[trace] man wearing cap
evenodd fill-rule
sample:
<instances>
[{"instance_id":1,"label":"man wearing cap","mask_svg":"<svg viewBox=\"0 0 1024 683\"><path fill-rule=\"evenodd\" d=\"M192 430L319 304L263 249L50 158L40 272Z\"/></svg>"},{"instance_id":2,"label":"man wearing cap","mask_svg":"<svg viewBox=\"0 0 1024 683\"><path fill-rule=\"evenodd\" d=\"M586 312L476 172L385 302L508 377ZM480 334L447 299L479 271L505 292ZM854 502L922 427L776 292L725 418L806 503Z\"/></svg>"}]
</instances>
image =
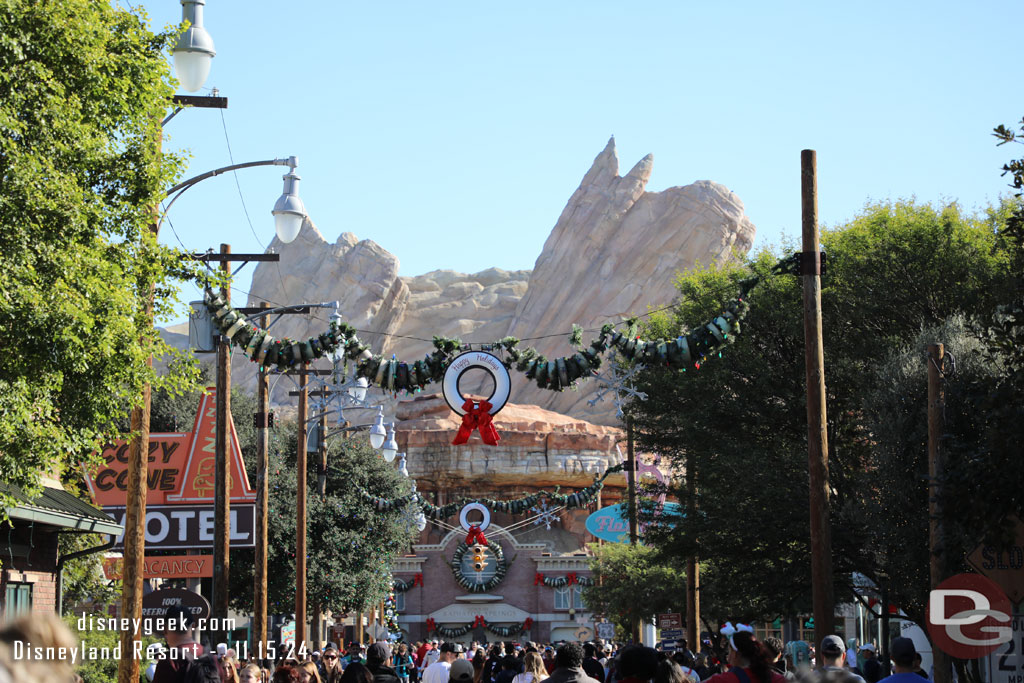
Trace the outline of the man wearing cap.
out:
<instances>
[{"instance_id":1,"label":"man wearing cap","mask_svg":"<svg viewBox=\"0 0 1024 683\"><path fill-rule=\"evenodd\" d=\"M363 649L362 644L354 640L348 643L347 648L348 654L340 660L342 670L352 663L357 662L365 664L365 660L362 655Z\"/></svg>"},{"instance_id":2,"label":"man wearing cap","mask_svg":"<svg viewBox=\"0 0 1024 683\"><path fill-rule=\"evenodd\" d=\"M397 673L391 667L387 665L391 660L391 652L389 646L384 642L375 642L367 649L366 662L367 667L373 675L374 683L400 683Z\"/></svg>"},{"instance_id":3,"label":"man wearing cap","mask_svg":"<svg viewBox=\"0 0 1024 683\"><path fill-rule=\"evenodd\" d=\"M868 643L861 647L861 651L864 656L864 663L862 669L863 677L867 683L876 683L882 678L882 672L881 663L877 660L875 645Z\"/></svg>"},{"instance_id":4,"label":"man wearing cap","mask_svg":"<svg viewBox=\"0 0 1024 683\"><path fill-rule=\"evenodd\" d=\"M194 624L191 614L179 605L172 605L165 612L165 637L168 649L158 659L152 681L156 683L176 683L183 680L194 660L203 655L204 647L193 640L192 629Z\"/></svg>"},{"instance_id":5,"label":"man wearing cap","mask_svg":"<svg viewBox=\"0 0 1024 683\"><path fill-rule=\"evenodd\" d=\"M892 641L889 652L893 665L893 674L880 680L879 683L919 683L922 679L915 672L914 662L917 652L912 640L905 637L898 637Z\"/></svg>"},{"instance_id":6,"label":"man wearing cap","mask_svg":"<svg viewBox=\"0 0 1024 683\"><path fill-rule=\"evenodd\" d=\"M460 645L454 643L446 642L441 644L438 653L438 659L434 663L429 665L423 673L420 683L448 683L451 665L457 658L462 649Z\"/></svg>"},{"instance_id":7,"label":"man wearing cap","mask_svg":"<svg viewBox=\"0 0 1024 683\"><path fill-rule=\"evenodd\" d=\"M841 638L835 634L824 637L819 650L819 659L818 680L830 683L866 683L862 677L850 671L843 666L846 656L844 644Z\"/></svg>"}]
</instances>

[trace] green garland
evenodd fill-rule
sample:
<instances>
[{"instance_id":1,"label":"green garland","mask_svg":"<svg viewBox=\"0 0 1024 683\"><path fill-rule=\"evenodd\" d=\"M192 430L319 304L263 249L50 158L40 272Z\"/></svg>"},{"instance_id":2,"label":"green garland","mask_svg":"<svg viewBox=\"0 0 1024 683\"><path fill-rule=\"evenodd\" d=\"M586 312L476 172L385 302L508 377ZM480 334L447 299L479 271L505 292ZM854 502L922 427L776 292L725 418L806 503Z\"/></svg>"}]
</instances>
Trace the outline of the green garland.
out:
<instances>
[{"instance_id":1,"label":"green garland","mask_svg":"<svg viewBox=\"0 0 1024 683\"><path fill-rule=\"evenodd\" d=\"M483 619L483 626L489 631L503 638L512 637L529 631L532 626L532 618L528 617L525 621L505 626L495 626ZM434 632L446 639L451 639L460 637L465 635L477 626L477 622L473 621L461 626L453 628L438 626L433 629Z\"/></svg>"},{"instance_id":2,"label":"green garland","mask_svg":"<svg viewBox=\"0 0 1024 683\"><path fill-rule=\"evenodd\" d=\"M568 577L557 577L557 578L542 576L541 582L545 587L559 588L569 586L570 582ZM573 582L581 586L594 586L596 583L593 578L586 576L577 576Z\"/></svg>"},{"instance_id":3,"label":"green garland","mask_svg":"<svg viewBox=\"0 0 1024 683\"><path fill-rule=\"evenodd\" d=\"M381 512L402 509L411 504L419 505L424 514L431 519L444 519L455 515L468 503L479 503L491 510L513 514L522 514L538 503L540 499L546 496L557 504L570 509L586 506L596 498L597 494L604 486L604 481L609 475L625 470L625 463L621 463L607 469L592 485L570 494L561 494L557 488L553 493L543 490L518 499L500 501L483 498L468 499L462 498L442 506L437 506L425 501L418 491L396 499L387 499L373 495L357 486L356 490L361 497Z\"/></svg>"},{"instance_id":4,"label":"green garland","mask_svg":"<svg viewBox=\"0 0 1024 683\"><path fill-rule=\"evenodd\" d=\"M501 546L497 542L488 541L487 546L493 553L497 562L495 574L491 579L483 583L473 581L463 572L461 564L463 557L469 548L464 541L458 545L453 555L450 566L458 584L464 589L476 593L488 592L502 582L507 574L508 568Z\"/></svg>"},{"instance_id":5,"label":"green garland","mask_svg":"<svg viewBox=\"0 0 1024 683\"><path fill-rule=\"evenodd\" d=\"M557 391L572 387L578 379L591 377L601 364L603 355L612 348L630 361L681 369L693 365L697 367L720 346L731 342L740 332L740 322L750 308L744 299L760 279L755 276L739 282L739 295L728 303L720 315L688 334L672 339L643 340L636 335L636 318L627 320L625 331L616 331L616 324L606 323L587 347L582 347L582 330L575 324L569 338L570 344L580 349L571 355L549 360L533 348L519 349L519 339L509 336L490 344L474 345L485 351L504 351L502 362L509 369L514 368L542 388ZM440 382L451 359L467 347L458 339L433 336L434 351L413 363L372 354L368 346L362 343L351 325L332 321L328 329L319 335L302 341L287 338L277 339L251 322L211 289L206 288L204 301L220 331L249 358L264 368L275 367L281 371L300 363L306 364L341 349L346 359L354 361L356 376L366 378L371 384L387 391L416 393L431 383ZM795 260L791 258L776 265L775 271L791 271Z\"/></svg>"}]
</instances>

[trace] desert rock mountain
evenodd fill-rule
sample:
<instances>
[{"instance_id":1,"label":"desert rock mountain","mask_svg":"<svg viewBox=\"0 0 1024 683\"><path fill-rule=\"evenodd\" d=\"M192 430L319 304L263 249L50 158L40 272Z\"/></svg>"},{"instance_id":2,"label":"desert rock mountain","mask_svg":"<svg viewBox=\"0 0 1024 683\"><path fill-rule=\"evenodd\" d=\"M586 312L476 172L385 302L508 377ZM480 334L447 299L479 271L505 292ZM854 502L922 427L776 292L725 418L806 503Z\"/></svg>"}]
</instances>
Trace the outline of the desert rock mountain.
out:
<instances>
[{"instance_id":1,"label":"desert rock mountain","mask_svg":"<svg viewBox=\"0 0 1024 683\"><path fill-rule=\"evenodd\" d=\"M275 238L270 247L282 255L279 263L259 263L254 273L248 305L257 306L260 301L281 302L340 301L340 311L345 320L364 332L359 336L376 351L414 360L429 352L431 336L459 337L465 341L489 342L510 334L525 340L558 333L555 337L528 342L545 355L563 355L569 348L566 338L573 322L589 328L671 303L675 295L673 280L678 271L743 254L750 248L756 231L738 197L724 186L707 180L652 193L645 190L654 162L649 154L621 177L613 138L595 160L558 219L532 271L509 271L493 268L472 274L441 270L414 277L399 276L399 259L375 243L343 232L332 245L309 219L294 242L285 245ZM578 391L554 393L536 388L520 375L513 375L513 402L538 406L600 424L615 424L615 412L608 401L589 407L593 383L583 383ZM273 327L274 336L307 337L325 328L331 311L320 309L310 316L286 316ZM252 386L256 368L237 353L233 373L235 382ZM291 388L280 382L273 400L291 404L285 392Z\"/></svg>"}]
</instances>

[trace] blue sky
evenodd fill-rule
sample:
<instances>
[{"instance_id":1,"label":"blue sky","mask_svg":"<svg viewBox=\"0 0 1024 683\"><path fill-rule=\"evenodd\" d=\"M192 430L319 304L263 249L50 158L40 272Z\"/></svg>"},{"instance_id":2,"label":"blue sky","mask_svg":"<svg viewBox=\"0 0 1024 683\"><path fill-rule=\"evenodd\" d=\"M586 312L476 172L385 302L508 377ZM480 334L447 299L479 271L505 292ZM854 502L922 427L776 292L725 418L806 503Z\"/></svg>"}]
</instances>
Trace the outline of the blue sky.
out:
<instances>
[{"instance_id":1,"label":"blue sky","mask_svg":"<svg viewBox=\"0 0 1024 683\"><path fill-rule=\"evenodd\" d=\"M740 196L758 230L757 246L798 234L800 217L799 154L804 147L818 150L820 220L830 226L853 218L868 201L915 197L921 201L958 201L967 209L980 208L1009 191L998 169L1021 149L997 148L990 129L1024 117L1024 96L1018 80L1019 2L706 3L679 2L382 2L207 0L205 24L219 50L207 83L231 100L223 114L235 162L298 155L302 197L314 221L330 242L346 231L374 240L399 258L403 276L443 268L474 272L490 267L531 268L567 199L611 134L616 138L622 174L647 153L655 155L650 191L710 178ZM252 224L251 229L231 175L203 182L174 205L160 240L199 251L228 241L236 252L262 251L274 231L270 208L281 191L281 168L257 168L236 175ZM168 124L168 148L191 150L190 176L230 163L220 111L190 109ZM178 2L143 2L156 28L181 21ZM235 299L243 299L251 270L240 275Z\"/></svg>"}]
</instances>

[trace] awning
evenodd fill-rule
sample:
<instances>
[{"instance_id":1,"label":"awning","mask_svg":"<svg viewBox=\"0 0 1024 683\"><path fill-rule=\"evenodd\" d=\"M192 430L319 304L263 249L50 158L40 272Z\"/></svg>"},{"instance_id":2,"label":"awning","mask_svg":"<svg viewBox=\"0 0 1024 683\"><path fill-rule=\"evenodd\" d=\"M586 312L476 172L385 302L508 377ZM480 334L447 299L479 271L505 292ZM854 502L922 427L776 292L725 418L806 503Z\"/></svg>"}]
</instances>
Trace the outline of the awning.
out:
<instances>
[{"instance_id":1,"label":"awning","mask_svg":"<svg viewBox=\"0 0 1024 683\"><path fill-rule=\"evenodd\" d=\"M79 531L118 535L123 534L123 527L95 507L64 490L51 487L44 487L41 494L35 499L31 499L18 487L0 482L0 490L17 500L15 506L7 508L7 513L11 519L37 522Z\"/></svg>"}]
</instances>

